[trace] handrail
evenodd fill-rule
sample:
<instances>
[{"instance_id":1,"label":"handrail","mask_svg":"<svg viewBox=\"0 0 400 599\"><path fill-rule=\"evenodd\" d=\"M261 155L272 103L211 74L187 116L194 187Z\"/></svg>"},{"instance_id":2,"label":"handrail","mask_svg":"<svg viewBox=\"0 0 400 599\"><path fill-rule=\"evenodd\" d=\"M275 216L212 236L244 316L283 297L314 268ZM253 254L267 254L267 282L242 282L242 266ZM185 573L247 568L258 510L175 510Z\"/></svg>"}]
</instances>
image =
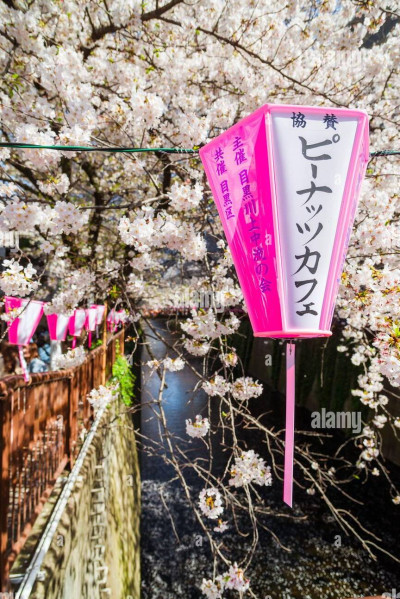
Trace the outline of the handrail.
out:
<instances>
[{"instance_id":1,"label":"handrail","mask_svg":"<svg viewBox=\"0 0 400 599\"><path fill-rule=\"evenodd\" d=\"M37 373L32 373L28 382L25 381L23 375L11 375L1 378L0 379L0 400L7 395L10 389L29 387L33 385L41 384L48 381L59 380L73 377L77 367L69 369ZM104 350L103 346L99 346L89 352L86 360L91 359L95 356L103 354ZM120 333L112 336L107 339L107 346L113 341L116 336L119 337Z\"/></svg>"}]
</instances>

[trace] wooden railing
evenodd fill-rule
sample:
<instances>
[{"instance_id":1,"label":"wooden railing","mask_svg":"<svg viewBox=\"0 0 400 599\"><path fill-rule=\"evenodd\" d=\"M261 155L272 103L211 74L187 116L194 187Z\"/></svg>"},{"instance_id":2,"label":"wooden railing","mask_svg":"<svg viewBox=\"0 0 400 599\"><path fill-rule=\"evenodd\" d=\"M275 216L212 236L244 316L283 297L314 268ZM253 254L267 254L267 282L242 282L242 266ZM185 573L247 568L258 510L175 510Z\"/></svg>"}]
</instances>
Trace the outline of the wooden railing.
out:
<instances>
[{"instance_id":1,"label":"wooden railing","mask_svg":"<svg viewBox=\"0 0 400 599\"><path fill-rule=\"evenodd\" d=\"M106 343L90 352L84 363L74 369L31 375L31 380L27 384L22 376L10 376L0 380L0 426L1 430L0 461L2 472L0 483L0 591L8 591L8 573L11 565L24 543L31 527L53 487L55 480L67 465L72 465L79 451L85 432L90 426L93 416L91 407L86 397L89 392L109 379L117 351L117 342L123 354L124 330L109 337Z\"/></svg>"}]
</instances>

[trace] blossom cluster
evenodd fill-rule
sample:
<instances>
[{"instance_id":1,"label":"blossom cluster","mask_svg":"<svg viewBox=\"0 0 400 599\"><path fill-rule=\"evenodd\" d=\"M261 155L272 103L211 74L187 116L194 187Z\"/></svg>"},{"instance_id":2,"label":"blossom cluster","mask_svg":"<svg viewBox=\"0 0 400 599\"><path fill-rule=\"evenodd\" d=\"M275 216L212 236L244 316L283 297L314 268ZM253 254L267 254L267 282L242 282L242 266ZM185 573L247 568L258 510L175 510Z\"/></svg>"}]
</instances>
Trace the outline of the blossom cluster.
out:
<instances>
[{"instance_id":1,"label":"blossom cluster","mask_svg":"<svg viewBox=\"0 0 400 599\"><path fill-rule=\"evenodd\" d=\"M193 311L191 318L189 318L183 323L181 325L182 330L193 338L193 340L201 340L205 339L212 340L225 335L229 335L237 331L240 325L240 321L235 314L231 313L229 317L223 322L219 321L212 309L207 311L201 312Z\"/></svg>"},{"instance_id":2,"label":"blossom cluster","mask_svg":"<svg viewBox=\"0 0 400 599\"><path fill-rule=\"evenodd\" d=\"M86 357L86 353L82 345L75 348L70 350L69 350L64 354L57 355L54 359L53 366L54 370L62 370L74 368L80 365L85 361Z\"/></svg>"},{"instance_id":3,"label":"blossom cluster","mask_svg":"<svg viewBox=\"0 0 400 599\"><path fill-rule=\"evenodd\" d=\"M70 315L77 306L91 292L95 277L86 267L78 270L69 270L61 282L60 289L45 306L45 313L50 314L54 313Z\"/></svg>"},{"instance_id":4,"label":"blossom cluster","mask_svg":"<svg viewBox=\"0 0 400 599\"><path fill-rule=\"evenodd\" d=\"M19 262L12 258L9 260L3 260L3 265L5 269L0 275L0 288L6 295L24 297L30 294L38 288L39 282L32 280L36 272L31 263L24 267Z\"/></svg>"},{"instance_id":5,"label":"blossom cluster","mask_svg":"<svg viewBox=\"0 0 400 599\"><path fill-rule=\"evenodd\" d=\"M223 591L226 589L232 589L237 591L242 594L250 588L250 580L245 575L243 569L238 566L235 562L224 575L217 576L214 580L203 579L201 589L204 595L209 599L221 599L223 596Z\"/></svg>"},{"instance_id":6,"label":"blossom cluster","mask_svg":"<svg viewBox=\"0 0 400 599\"><path fill-rule=\"evenodd\" d=\"M223 376L217 374L209 380L203 383L202 387L207 394L211 396L224 396L228 393L231 393L232 397L237 400L244 401L260 396L263 390L263 388L261 384L255 381L250 377L240 377L235 380L232 383L226 380Z\"/></svg>"},{"instance_id":7,"label":"blossom cluster","mask_svg":"<svg viewBox=\"0 0 400 599\"><path fill-rule=\"evenodd\" d=\"M155 215L155 211L150 207L145 207L129 217L122 217L119 223L119 231L123 242L128 245L132 246L139 252L146 252L157 247L164 247L181 252L184 258L188 260L201 260L206 255L206 246L204 240L191 223L187 223L186 227L182 227L180 219L176 216L167 212L163 211Z\"/></svg>"},{"instance_id":8,"label":"blossom cluster","mask_svg":"<svg viewBox=\"0 0 400 599\"><path fill-rule=\"evenodd\" d=\"M263 486L270 486L272 483L272 478L270 466L266 466L265 461L253 450L247 450L249 451L242 452L240 456L235 457L234 464L231 468L230 472L231 478L229 481L229 485L236 487L241 487L252 483Z\"/></svg>"},{"instance_id":9,"label":"blossom cluster","mask_svg":"<svg viewBox=\"0 0 400 599\"><path fill-rule=\"evenodd\" d=\"M100 385L97 389L93 389L88 395L87 398L89 402L95 411L97 411L105 407L109 404L115 399L118 385L108 386Z\"/></svg>"},{"instance_id":10,"label":"blossom cluster","mask_svg":"<svg viewBox=\"0 0 400 599\"><path fill-rule=\"evenodd\" d=\"M159 360L155 359L147 362L147 366L151 368L152 370L160 368L163 365L166 371L175 372L182 370L185 366L185 361L179 357L175 358L167 357L165 359Z\"/></svg>"}]
</instances>

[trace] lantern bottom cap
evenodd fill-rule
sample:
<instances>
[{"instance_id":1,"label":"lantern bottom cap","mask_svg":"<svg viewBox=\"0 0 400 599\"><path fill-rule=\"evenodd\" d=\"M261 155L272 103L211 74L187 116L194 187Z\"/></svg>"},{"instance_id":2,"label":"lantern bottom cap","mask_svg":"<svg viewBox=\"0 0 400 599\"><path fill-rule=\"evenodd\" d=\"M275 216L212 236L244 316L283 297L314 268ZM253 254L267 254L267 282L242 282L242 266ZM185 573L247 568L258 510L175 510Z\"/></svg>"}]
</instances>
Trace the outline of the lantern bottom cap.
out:
<instances>
[{"instance_id":1,"label":"lantern bottom cap","mask_svg":"<svg viewBox=\"0 0 400 599\"><path fill-rule=\"evenodd\" d=\"M254 332L254 336L257 337L285 338L293 339L298 338L307 338L326 337L330 337L333 333L329 330L285 330L283 331L261 331Z\"/></svg>"}]
</instances>

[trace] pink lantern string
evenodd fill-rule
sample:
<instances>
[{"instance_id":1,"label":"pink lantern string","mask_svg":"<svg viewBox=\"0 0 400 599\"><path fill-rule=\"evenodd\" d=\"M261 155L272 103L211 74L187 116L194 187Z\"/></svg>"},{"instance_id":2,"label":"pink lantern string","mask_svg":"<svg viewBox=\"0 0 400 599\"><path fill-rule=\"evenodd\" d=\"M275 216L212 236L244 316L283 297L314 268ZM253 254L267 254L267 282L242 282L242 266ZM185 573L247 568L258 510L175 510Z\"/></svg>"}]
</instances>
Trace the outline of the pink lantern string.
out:
<instances>
[{"instance_id":1,"label":"pink lantern string","mask_svg":"<svg viewBox=\"0 0 400 599\"><path fill-rule=\"evenodd\" d=\"M8 332L9 342L18 346L18 351L21 367L23 371L24 379L27 383L29 380L29 376L25 359L23 355L23 346L28 346L38 325L43 314L43 310L44 302L12 297L5 297L5 307L6 313L11 314L15 310L21 311L17 317L8 322Z\"/></svg>"},{"instance_id":2,"label":"pink lantern string","mask_svg":"<svg viewBox=\"0 0 400 599\"><path fill-rule=\"evenodd\" d=\"M85 309L76 309L72 315L69 320L68 327L70 335L73 336L72 349L76 348L76 338L80 336L85 324L87 316Z\"/></svg>"},{"instance_id":3,"label":"pink lantern string","mask_svg":"<svg viewBox=\"0 0 400 599\"><path fill-rule=\"evenodd\" d=\"M361 187L369 157L368 116L362 111L335 108L277 105L265 105L210 142L199 151L231 252L255 336L292 339L331 336L330 330L338 289ZM284 488L284 501L292 507L295 388L294 343L288 343L286 370L287 388Z\"/></svg>"}]
</instances>

